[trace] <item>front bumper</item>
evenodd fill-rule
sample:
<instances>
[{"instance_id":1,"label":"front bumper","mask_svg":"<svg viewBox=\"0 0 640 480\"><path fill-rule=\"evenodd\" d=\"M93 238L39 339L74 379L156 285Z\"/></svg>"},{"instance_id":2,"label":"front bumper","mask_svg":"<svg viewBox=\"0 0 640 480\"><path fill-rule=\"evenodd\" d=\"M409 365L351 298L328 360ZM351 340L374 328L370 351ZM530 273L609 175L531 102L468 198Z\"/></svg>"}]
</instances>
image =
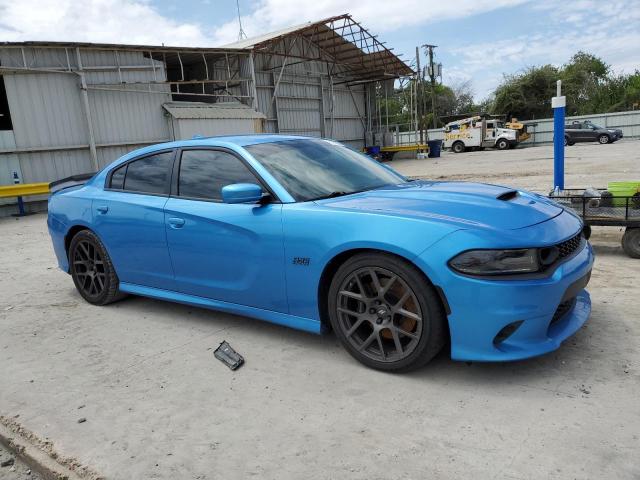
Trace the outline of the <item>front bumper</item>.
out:
<instances>
[{"instance_id":1,"label":"front bumper","mask_svg":"<svg viewBox=\"0 0 640 480\"><path fill-rule=\"evenodd\" d=\"M584 288L589 279L594 260L593 249L586 241L582 250L560 265L549 277L523 280L501 280L481 279L463 276L449 270L438 269L440 274L433 282L442 288L451 312L448 317L451 337L451 357L456 360L491 361L508 361L524 359L544 354L557 349L561 343L576 332L589 318L591 307L590 296Z\"/></svg>"}]
</instances>

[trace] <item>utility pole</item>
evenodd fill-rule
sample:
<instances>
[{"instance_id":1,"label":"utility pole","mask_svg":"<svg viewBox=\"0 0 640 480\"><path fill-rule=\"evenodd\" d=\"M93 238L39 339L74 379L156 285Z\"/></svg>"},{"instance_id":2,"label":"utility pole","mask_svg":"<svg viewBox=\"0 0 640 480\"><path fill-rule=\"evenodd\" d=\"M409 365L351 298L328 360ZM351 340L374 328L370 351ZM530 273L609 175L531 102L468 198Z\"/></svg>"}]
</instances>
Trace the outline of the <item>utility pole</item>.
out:
<instances>
[{"instance_id":1,"label":"utility pole","mask_svg":"<svg viewBox=\"0 0 640 480\"><path fill-rule=\"evenodd\" d=\"M236 0L237 9L239 26L239 32L238 39L239 41L247 38L247 36L243 29L241 19L241 15L240 11L239 0Z\"/></svg>"},{"instance_id":2,"label":"utility pole","mask_svg":"<svg viewBox=\"0 0 640 480\"><path fill-rule=\"evenodd\" d=\"M432 105L433 125L433 129L437 128L436 106L435 95L435 82L436 74L434 66L433 57L433 49L438 46L426 44L422 47L427 49L429 60L429 73L431 84L431 97Z\"/></svg>"},{"instance_id":3,"label":"utility pole","mask_svg":"<svg viewBox=\"0 0 640 480\"><path fill-rule=\"evenodd\" d=\"M416 81L416 126L420 133L419 132L420 137L419 142L420 145L424 144L424 136L422 126L421 124L422 120L422 114L423 114L421 106L422 104L420 96L422 89L422 76L420 64L420 52L419 47L416 47L416 66L417 70Z\"/></svg>"}]
</instances>

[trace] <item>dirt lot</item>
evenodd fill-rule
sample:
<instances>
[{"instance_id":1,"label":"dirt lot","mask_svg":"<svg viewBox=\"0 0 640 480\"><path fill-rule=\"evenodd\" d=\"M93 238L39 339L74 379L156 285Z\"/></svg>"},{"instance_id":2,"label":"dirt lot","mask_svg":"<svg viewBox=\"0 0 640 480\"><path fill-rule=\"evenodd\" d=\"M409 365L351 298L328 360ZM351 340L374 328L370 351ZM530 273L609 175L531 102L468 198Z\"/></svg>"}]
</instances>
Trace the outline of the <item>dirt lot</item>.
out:
<instances>
[{"instance_id":1,"label":"dirt lot","mask_svg":"<svg viewBox=\"0 0 640 480\"><path fill-rule=\"evenodd\" d=\"M594 306L590 322L556 352L530 361L504 364L471 364L452 362L445 353L421 371L406 375L385 374L364 368L343 351L333 336L320 337L244 318L136 297L104 308L91 307L76 294L70 277L57 270L43 214L23 219L0 219L0 415L15 420L43 439L50 440L60 457L74 458L98 474L112 479L175 478L212 479L216 478L413 479L435 478L582 479L640 479L640 261L625 257L619 245L621 233L617 228L595 229L592 240L598 256L590 288ZM392 165L407 175L504 183L546 192L552 183L552 147L538 147L506 152L489 151L445 156L437 160L394 161ZM640 142L631 140L607 146L584 145L567 148L567 186L605 185L608 180L640 179ZM234 373L214 359L212 351L224 338L246 357L246 365Z\"/></svg>"}]
</instances>

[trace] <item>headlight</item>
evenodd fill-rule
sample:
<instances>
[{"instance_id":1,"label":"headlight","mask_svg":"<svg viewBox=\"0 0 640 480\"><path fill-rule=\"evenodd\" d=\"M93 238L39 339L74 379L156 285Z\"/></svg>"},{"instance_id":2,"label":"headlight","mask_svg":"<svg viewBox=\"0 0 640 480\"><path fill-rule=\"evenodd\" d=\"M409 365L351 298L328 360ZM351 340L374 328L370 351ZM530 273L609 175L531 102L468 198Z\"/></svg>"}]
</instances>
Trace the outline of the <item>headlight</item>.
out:
<instances>
[{"instance_id":1,"label":"headlight","mask_svg":"<svg viewBox=\"0 0 640 480\"><path fill-rule=\"evenodd\" d=\"M540 267L539 255L537 249L515 249L513 250L472 250L461 253L449 261L449 265L456 271L469 275L501 275L531 273L539 271Z\"/></svg>"}]
</instances>

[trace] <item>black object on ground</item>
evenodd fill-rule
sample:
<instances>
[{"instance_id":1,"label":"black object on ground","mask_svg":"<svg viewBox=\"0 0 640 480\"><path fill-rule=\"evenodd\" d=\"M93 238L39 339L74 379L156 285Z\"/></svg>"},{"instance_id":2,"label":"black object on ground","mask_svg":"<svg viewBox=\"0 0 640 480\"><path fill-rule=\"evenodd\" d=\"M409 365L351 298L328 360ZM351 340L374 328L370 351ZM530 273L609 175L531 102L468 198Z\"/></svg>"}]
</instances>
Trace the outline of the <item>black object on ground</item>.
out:
<instances>
[{"instance_id":1,"label":"black object on ground","mask_svg":"<svg viewBox=\"0 0 640 480\"><path fill-rule=\"evenodd\" d=\"M223 341L219 346L214 352L214 356L228 366L231 370L235 370L241 366L244 362L244 358L238 353L233 349L227 341Z\"/></svg>"},{"instance_id":2,"label":"black object on ground","mask_svg":"<svg viewBox=\"0 0 640 480\"><path fill-rule=\"evenodd\" d=\"M9 459L4 461L0 463L0 467L8 467L14 465L15 461L14 457Z\"/></svg>"}]
</instances>

